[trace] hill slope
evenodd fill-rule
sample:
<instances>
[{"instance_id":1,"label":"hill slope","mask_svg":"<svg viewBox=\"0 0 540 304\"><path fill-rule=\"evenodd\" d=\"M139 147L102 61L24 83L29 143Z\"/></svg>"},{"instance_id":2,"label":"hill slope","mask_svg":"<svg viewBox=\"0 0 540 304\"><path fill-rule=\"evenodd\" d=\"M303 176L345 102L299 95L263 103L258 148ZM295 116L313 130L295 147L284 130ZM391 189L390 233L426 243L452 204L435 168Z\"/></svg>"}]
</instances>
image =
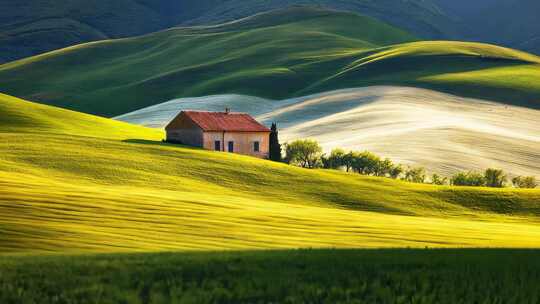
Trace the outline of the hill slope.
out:
<instances>
[{"instance_id":1,"label":"hill slope","mask_svg":"<svg viewBox=\"0 0 540 304\"><path fill-rule=\"evenodd\" d=\"M333 57L352 50L366 50L383 45L415 40L413 36L372 19L352 14L316 9L296 8L291 10L267 13L216 27L190 28L179 28L137 38L107 41L85 44L22 60L0 66L0 81L3 92L84 112L112 116L171 99L183 92L183 96L228 90L251 90L254 95L267 95L271 89L268 81L278 81L273 85L284 85L289 82L292 87L282 86L280 95L286 95L305 86L307 81L294 80L293 66L324 60L325 56Z\"/></svg>"},{"instance_id":2,"label":"hill slope","mask_svg":"<svg viewBox=\"0 0 540 304\"><path fill-rule=\"evenodd\" d=\"M270 100L238 95L223 95L194 98L178 99L116 117L119 120L161 129L181 110L190 109L220 111L227 107L249 112L265 123L277 122L280 129L280 138L284 142L300 138L315 138L328 151L335 147L358 150L368 150L402 163L423 166L429 171L450 176L456 172L474 169L480 171L490 167L500 168L511 174L540 176L540 164L535 163L540 157L540 111L479 100L462 98L424 89L383 86L340 90L303 97L283 100Z\"/></svg>"},{"instance_id":3,"label":"hill slope","mask_svg":"<svg viewBox=\"0 0 540 304\"><path fill-rule=\"evenodd\" d=\"M380 0L376 1L362 0L292 0L287 1L279 0L262 1L252 0L230 0L226 1L206 0L185 0L181 1L167 0L154 1L142 0L93 1L91 5L81 0L65 0L60 3L49 0L13 0L0 2L0 63L18 59L89 41L126 37L148 33L179 25L207 25L229 21L274 9L282 9L292 5L311 5L356 12L373 17L426 39L469 40L499 44L540 54L540 34L536 14L540 9L536 0L483 0L474 2L449 0Z\"/></svg>"},{"instance_id":4,"label":"hill slope","mask_svg":"<svg viewBox=\"0 0 540 304\"><path fill-rule=\"evenodd\" d=\"M180 1L168 0L152 1L144 0L94 1L90 4L80 0L67 0L60 2L48 0L21 0L17 1L3 1L0 5L0 63L34 55L89 41L127 37L144 34L180 25L194 24L201 25L214 24L238 19L269 10L283 8L296 4L313 5L322 5L329 8L350 10L374 17L427 38L454 37L453 22L434 5L430 1L352 0L330 1L296 0L290 1L274 0L270 1L242 0L217 1L213 0L186 0Z\"/></svg>"},{"instance_id":5,"label":"hill slope","mask_svg":"<svg viewBox=\"0 0 540 304\"><path fill-rule=\"evenodd\" d=\"M411 184L379 178L372 178L332 171L312 171L241 156L162 144L157 141L154 130L142 131L138 136L129 133L142 128L95 118L96 124L85 127L92 137L73 135L81 131L67 128L88 116L73 117L74 112L39 106L50 115L65 115L60 132L52 128L45 132L33 132L32 125L42 125L44 117L35 114L34 104L1 95L0 112L7 113L13 108L24 109L26 120L11 120L5 123L6 115L1 115L3 125L12 125L0 135L0 252L98 252L268 248L323 247L481 246L539 247L540 191L497 190L439 187ZM111 124L125 130L127 139L110 137L103 133Z\"/></svg>"},{"instance_id":6,"label":"hill slope","mask_svg":"<svg viewBox=\"0 0 540 304\"><path fill-rule=\"evenodd\" d=\"M136 126L86 114L60 109L52 108L44 105L22 101L23 100L0 93L0 117L0 127L3 133L31 133L35 134L44 133L62 134L91 137L95 137L117 139L127 139L136 136L143 136L154 139L159 139L163 136L161 131Z\"/></svg>"},{"instance_id":7,"label":"hill slope","mask_svg":"<svg viewBox=\"0 0 540 304\"><path fill-rule=\"evenodd\" d=\"M220 26L196 28L179 28L137 38L99 42L81 45L14 62L0 66L0 82L5 93L84 112L108 116L114 116L179 97L203 96L214 94L235 93L277 99L281 99L342 88L386 84L394 84L432 88L462 95L489 99L536 108L540 108L540 80L537 76L540 70L540 58L526 53L489 45L455 42L408 42L416 40L411 35L370 18L348 13L303 8L263 14Z\"/></svg>"},{"instance_id":8,"label":"hill slope","mask_svg":"<svg viewBox=\"0 0 540 304\"><path fill-rule=\"evenodd\" d=\"M455 22L461 29L461 33L460 38L463 39L488 42L508 46L530 52L540 54L540 23L538 20L538 12L540 12L540 2L535 0L477 0L473 2L464 0L435 0L434 2L447 14L454 17Z\"/></svg>"}]
</instances>

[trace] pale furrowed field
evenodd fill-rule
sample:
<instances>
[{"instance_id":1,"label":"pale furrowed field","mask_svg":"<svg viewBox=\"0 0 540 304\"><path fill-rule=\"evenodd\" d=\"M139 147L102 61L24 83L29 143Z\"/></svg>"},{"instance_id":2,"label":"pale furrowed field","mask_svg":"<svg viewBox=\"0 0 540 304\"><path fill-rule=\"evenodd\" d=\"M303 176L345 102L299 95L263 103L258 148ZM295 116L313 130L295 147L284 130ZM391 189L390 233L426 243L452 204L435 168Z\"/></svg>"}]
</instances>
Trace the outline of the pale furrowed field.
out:
<instances>
[{"instance_id":1,"label":"pale furrowed field","mask_svg":"<svg viewBox=\"0 0 540 304\"><path fill-rule=\"evenodd\" d=\"M211 152L160 143L162 134L154 130L34 104L2 95L1 110L0 173L0 250L5 253L38 253L127 252L140 251L322 247L352 248L389 247L540 247L540 190L529 190L454 188L411 184L387 179L366 177L334 171L311 171L243 156ZM117 130L109 135L108 129Z\"/></svg>"},{"instance_id":2,"label":"pale furrowed field","mask_svg":"<svg viewBox=\"0 0 540 304\"><path fill-rule=\"evenodd\" d=\"M437 173L448 177L459 171L477 170L482 171L490 167L502 169L512 176L520 175L540 177L540 144L540 111L482 100L459 97L430 90L406 87L383 86L352 88L285 100L271 100L239 95L221 95L193 98L178 99L125 114L115 118L122 121L161 129L182 110L203 110L222 111L227 107L240 111L248 112L267 124L277 122L282 143L307 137L317 140L327 153L334 148L362 151L367 150L406 165L423 166L431 173Z\"/></svg>"}]
</instances>

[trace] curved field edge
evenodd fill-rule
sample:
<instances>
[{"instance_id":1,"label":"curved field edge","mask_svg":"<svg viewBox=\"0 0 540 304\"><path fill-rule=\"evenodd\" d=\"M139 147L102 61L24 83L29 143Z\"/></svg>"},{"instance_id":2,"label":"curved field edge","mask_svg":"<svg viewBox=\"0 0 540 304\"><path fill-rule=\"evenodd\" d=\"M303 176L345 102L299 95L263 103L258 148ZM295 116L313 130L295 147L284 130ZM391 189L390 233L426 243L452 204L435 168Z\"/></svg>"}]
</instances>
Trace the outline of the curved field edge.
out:
<instances>
[{"instance_id":1,"label":"curved field edge","mask_svg":"<svg viewBox=\"0 0 540 304\"><path fill-rule=\"evenodd\" d=\"M330 11L291 23L286 11L284 17L264 14L249 18L247 22L236 22L213 27L178 28L140 37L96 42L72 47L0 66L0 79L5 93L75 110L105 116L114 116L177 98L232 93L279 99L344 88L374 85L403 85L435 89L464 96L482 98L539 109L540 83L537 76L540 71L540 59L534 55L491 45L450 41L412 42L418 40L409 34L373 19L353 14Z\"/></svg>"},{"instance_id":2,"label":"curved field edge","mask_svg":"<svg viewBox=\"0 0 540 304\"><path fill-rule=\"evenodd\" d=\"M153 131L130 134L124 139L106 137L103 132L109 127L105 119L99 118L100 124L84 128L88 135L76 135L78 129L68 130L73 112L42 106L49 114L36 116L31 103L15 99L14 108L28 109L27 117L36 124L43 124L52 115L65 115L66 130L56 131L54 127L45 132L32 132L31 126L14 120L8 123L14 129L0 134L0 245L3 253L84 252L115 252L189 250L351 247L538 247L540 238L539 217L540 191L532 190L486 189L438 187L322 170L312 171L243 156L212 152L165 144L155 139ZM119 123L113 123L129 132L143 128ZM0 105L3 111L7 102Z\"/></svg>"}]
</instances>

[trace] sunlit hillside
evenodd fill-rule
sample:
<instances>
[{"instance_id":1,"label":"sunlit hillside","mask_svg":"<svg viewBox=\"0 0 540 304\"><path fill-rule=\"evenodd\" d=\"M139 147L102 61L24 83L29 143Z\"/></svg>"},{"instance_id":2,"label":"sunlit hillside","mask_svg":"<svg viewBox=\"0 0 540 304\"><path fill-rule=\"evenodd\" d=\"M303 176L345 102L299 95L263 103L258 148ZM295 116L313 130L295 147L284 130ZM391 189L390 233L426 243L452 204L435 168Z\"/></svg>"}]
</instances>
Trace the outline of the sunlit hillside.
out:
<instances>
[{"instance_id":1,"label":"sunlit hillside","mask_svg":"<svg viewBox=\"0 0 540 304\"><path fill-rule=\"evenodd\" d=\"M319 247L536 247L540 245L540 190L527 190L435 187L323 170L312 171L242 156L205 151L160 143L161 133L152 130L31 103L1 94L0 99L1 124L0 144L0 251L4 253L25 252L94 252ZM47 126L34 133L33 126ZM107 132L111 128L117 130L111 136Z\"/></svg>"},{"instance_id":2,"label":"sunlit hillside","mask_svg":"<svg viewBox=\"0 0 540 304\"><path fill-rule=\"evenodd\" d=\"M96 137L114 139L125 139L141 137L148 139L158 140L163 137L162 132L154 129L145 128L95 116L67 110L62 110L39 104L23 101L17 98L0 93L0 132L5 133L62 134L76 136Z\"/></svg>"},{"instance_id":3,"label":"sunlit hillside","mask_svg":"<svg viewBox=\"0 0 540 304\"><path fill-rule=\"evenodd\" d=\"M0 81L4 93L83 112L111 117L176 98L235 93L274 99L283 99L338 89L371 85L403 85L434 89L469 97L477 97L539 109L540 83L540 57L492 45L449 41L417 42L418 38L374 19L356 14L309 8L292 8L258 15L222 25L205 27L177 28L140 37L83 44L6 64L0 66Z\"/></svg>"}]
</instances>

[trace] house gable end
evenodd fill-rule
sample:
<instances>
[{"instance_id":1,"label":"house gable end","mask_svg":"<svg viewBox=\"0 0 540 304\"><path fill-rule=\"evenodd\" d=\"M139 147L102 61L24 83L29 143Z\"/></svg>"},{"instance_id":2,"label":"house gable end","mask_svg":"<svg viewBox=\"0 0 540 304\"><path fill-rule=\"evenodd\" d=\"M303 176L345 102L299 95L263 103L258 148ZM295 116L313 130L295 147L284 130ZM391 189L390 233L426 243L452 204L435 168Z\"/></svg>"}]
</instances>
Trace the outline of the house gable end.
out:
<instances>
[{"instance_id":1,"label":"house gable end","mask_svg":"<svg viewBox=\"0 0 540 304\"><path fill-rule=\"evenodd\" d=\"M165 128L166 131L181 129L199 129L202 131L204 130L184 112L182 110Z\"/></svg>"}]
</instances>

